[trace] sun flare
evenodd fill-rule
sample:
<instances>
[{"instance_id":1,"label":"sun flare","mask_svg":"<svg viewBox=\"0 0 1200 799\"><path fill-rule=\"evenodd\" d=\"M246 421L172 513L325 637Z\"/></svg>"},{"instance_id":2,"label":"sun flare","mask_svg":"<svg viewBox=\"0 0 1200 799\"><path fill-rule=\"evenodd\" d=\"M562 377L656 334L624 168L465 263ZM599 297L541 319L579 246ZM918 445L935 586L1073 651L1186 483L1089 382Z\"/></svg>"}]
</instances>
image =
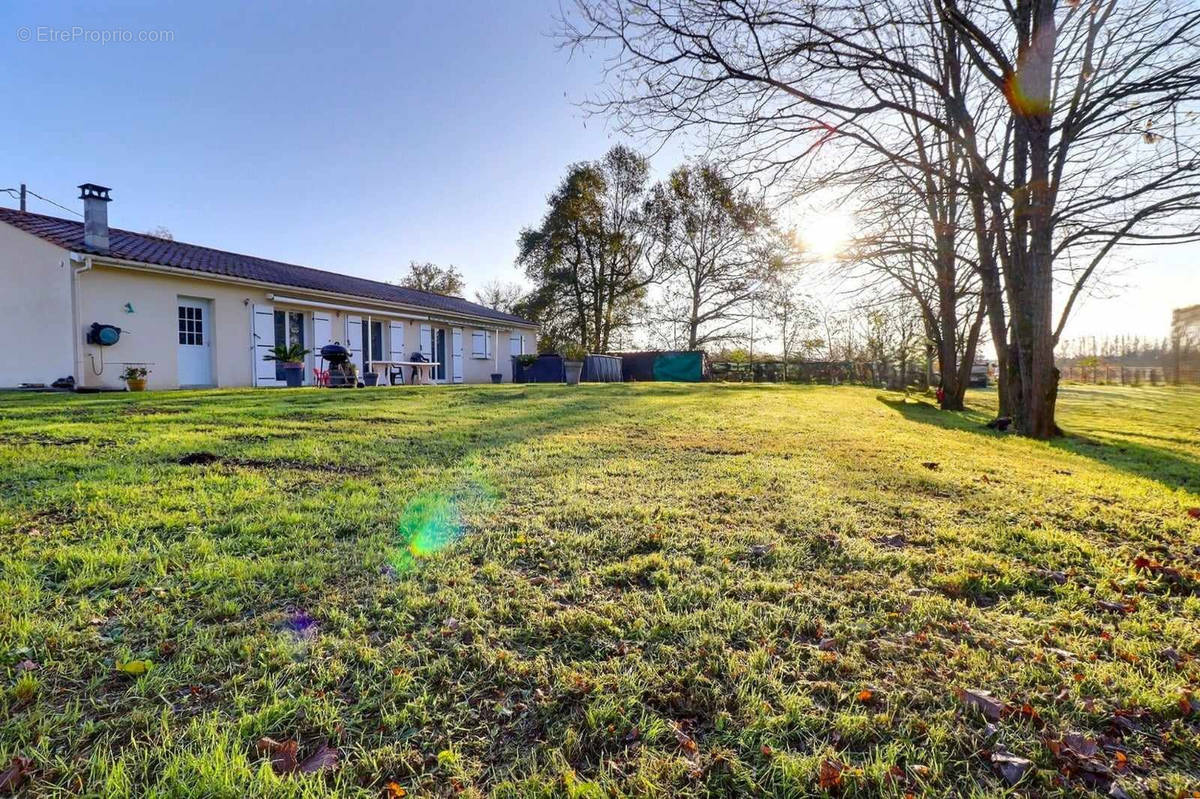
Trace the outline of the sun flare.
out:
<instances>
[{"instance_id":1,"label":"sun flare","mask_svg":"<svg viewBox=\"0 0 1200 799\"><path fill-rule=\"evenodd\" d=\"M801 242L807 251L814 255L824 258L831 258L840 254L849 243L853 235L854 227L854 219L849 213L838 210L829 210L808 215L798 224L798 231Z\"/></svg>"}]
</instances>

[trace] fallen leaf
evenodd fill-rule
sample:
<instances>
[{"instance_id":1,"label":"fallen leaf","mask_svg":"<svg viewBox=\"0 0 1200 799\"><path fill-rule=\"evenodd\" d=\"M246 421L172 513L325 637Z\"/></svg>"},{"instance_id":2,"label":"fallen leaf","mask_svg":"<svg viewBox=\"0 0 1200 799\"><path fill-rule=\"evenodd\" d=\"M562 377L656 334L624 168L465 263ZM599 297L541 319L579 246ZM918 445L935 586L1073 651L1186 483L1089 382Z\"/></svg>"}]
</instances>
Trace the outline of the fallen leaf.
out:
<instances>
[{"instance_id":1,"label":"fallen leaf","mask_svg":"<svg viewBox=\"0 0 1200 799\"><path fill-rule=\"evenodd\" d=\"M1033 768L1033 764L1030 760L1007 753L995 752L991 756L991 762L993 767L1009 786L1013 786L1020 782Z\"/></svg>"},{"instance_id":2,"label":"fallen leaf","mask_svg":"<svg viewBox=\"0 0 1200 799\"><path fill-rule=\"evenodd\" d=\"M32 671L38 669L38 664L32 660L26 659L17 664L17 669L21 671Z\"/></svg>"},{"instance_id":3,"label":"fallen leaf","mask_svg":"<svg viewBox=\"0 0 1200 799\"><path fill-rule=\"evenodd\" d=\"M835 651L837 646L836 640L832 638L824 638L819 642L818 647L819 651L828 652Z\"/></svg>"},{"instance_id":4,"label":"fallen leaf","mask_svg":"<svg viewBox=\"0 0 1200 799\"><path fill-rule=\"evenodd\" d=\"M1186 510L1188 514L1191 518L1200 520L1200 507L1191 507Z\"/></svg>"},{"instance_id":5,"label":"fallen leaf","mask_svg":"<svg viewBox=\"0 0 1200 799\"><path fill-rule=\"evenodd\" d=\"M384 799L401 799L407 795L407 790L394 781L389 781L385 786L385 792Z\"/></svg>"},{"instance_id":6,"label":"fallen leaf","mask_svg":"<svg viewBox=\"0 0 1200 799\"><path fill-rule=\"evenodd\" d=\"M925 461L927 462L922 462L922 466L930 470L935 471L940 470L940 463L931 461Z\"/></svg>"},{"instance_id":7,"label":"fallen leaf","mask_svg":"<svg viewBox=\"0 0 1200 799\"><path fill-rule=\"evenodd\" d=\"M1133 608L1131 604L1116 602L1105 600L1097 600L1097 605L1102 609L1111 612L1126 614L1130 612Z\"/></svg>"},{"instance_id":8,"label":"fallen leaf","mask_svg":"<svg viewBox=\"0 0 1200 799\"><path fill-rule=\"evenodd\" d=\"M297 769L301 774L309 774L337 767L339 762L339 754L337 749L322 741L318 748L303 761L299 765Z\"/></svg>"},{"instance_id":9,"label":"fallen leaf","mask_svg":"<svg viewBox=\"0 0 1200 799\"><path fill-rule=\"evenodd\" d=\"M768 745L761 745L761 751L764 756L769 758L773 756L773 749Z\"/></svg>"},{"instance_id":10,"label":"fallen leaf","mask_svg":"<svg viewBox=\"0 0 1200 799\"><path fill-rule=\"evenodd\" d=\"M624 737L624 740L627 745L635 742L640 739L641 733L640 728L637 726L633 726Z\"/></svg>"},{"instance_id":11,"label":"fallen leaf","mask_svg":"<svg viewBox=\"0 0 1200 799\"><path fill-rule=\"evenodd\" d=\"M674 730L677 742L681 749L689 753L695 753L698 748L695 742L679 725L675 725Z\"/></svg>"},{"instance_id":12,"label":"fallen leaf","mask_svg":"<svg viewBox=\"0 0 1200 799\"><path fill-rule=\"evenodd\" d=\"M116 664L116 669L121 672L133 676L140 676L150 671L153 666L152 660L144 659L134 659L136 660L120 661Z\"/></svg>"},{"instance_id":13,"label":"fallen leaf","mask_svg":"<svg viewBox=\"0 0 1200 799\"><path fill-rule=\"evenodd\" d=\"M864 703L870 702L873 698L873 692L869 689L863 689L858 693L857 697L859 702Z\"/></svg>"},{"instance_id":14,"label":"fallen leaf","mask_svg":"<svg viewBox=\"0 0 1200 799\"><path fill-rule=\"evenodd\" d=\"M1035 570L1035 574L1056 584L1061 585L1067 583L1068 577L1064 572L1053 570L1039 568Z\"/></svg>"},{"instance_id":15,"label":"fallen leaf","mask_svg":"<svg viewBox=\"0 0 1200 799\"><path fill-rule=\"evenodd\" d=\"M0 773L0 793L15 794L31 771L32 762L28 757L14 756L10 762L9 767Z\"/></svg>"},{"instance_id":16,"label":"fallen leaf","mask_svg":"<svg viewBox=\"0 0 1200 799\"><path fill-rule=\"evenodd\" d=\"M819 786L826 790L837 787L841 784L845 766L839 762L827 759L821 763L818 776L819 780Z\"/></svg>"},{"instance_id":17,"label":"fallen leaf","mask_svg":"<svg viewBox=\"0 0 1200 799\"><path fill-rule=\"evenodd\" d=\"M294 740L280 742L268 737L264 737L257 742L256 747L260 752L269 753L271 765L276 774L285 774L294 772L297 767L297 758L298 742Z\"/></svg>"},{"instance_id":18,"label":"fallen leaf","mask_svg":"<svg viewBox=\"0 0 1200 799\"><path fill-rule=\"evenodd\" d=\"M771 554L775 549L775 543L768 543L766 544L757 544L749 546L749 552L752 557L761 558Z\"/></svg>"},{"instance_id":19,"label":"fallen leaf","mask_svg":"<svg viewBox=\"0 0 1200 799\"><path fill-rule=\"evenodd\" d=\"M986 691L959 689L957 693L960 700L969 707L978 711L986 718L991 721L999 721L1004 711L1004 704L995 699Z\"/></svg>"}]
</instances>

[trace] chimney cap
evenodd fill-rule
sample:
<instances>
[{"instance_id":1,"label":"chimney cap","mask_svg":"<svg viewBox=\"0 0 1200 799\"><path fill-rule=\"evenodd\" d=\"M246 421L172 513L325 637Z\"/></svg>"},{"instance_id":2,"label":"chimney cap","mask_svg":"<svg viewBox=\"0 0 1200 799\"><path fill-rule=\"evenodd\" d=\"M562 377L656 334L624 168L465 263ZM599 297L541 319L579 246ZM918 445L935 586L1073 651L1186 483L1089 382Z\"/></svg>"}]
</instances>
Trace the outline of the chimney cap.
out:
<instances>
[{"instance_id":1,"label":"chimney cap","mask_svg":"<svg viewBox=\"0 0 1200 799\"><path fill-rule=\"evenodd\" d=\"M92 183L85 183L78 186L81 191L80 199L98 199L107 202L112 200L109 194L111 188Z\"/></svg>"}]
</instances>

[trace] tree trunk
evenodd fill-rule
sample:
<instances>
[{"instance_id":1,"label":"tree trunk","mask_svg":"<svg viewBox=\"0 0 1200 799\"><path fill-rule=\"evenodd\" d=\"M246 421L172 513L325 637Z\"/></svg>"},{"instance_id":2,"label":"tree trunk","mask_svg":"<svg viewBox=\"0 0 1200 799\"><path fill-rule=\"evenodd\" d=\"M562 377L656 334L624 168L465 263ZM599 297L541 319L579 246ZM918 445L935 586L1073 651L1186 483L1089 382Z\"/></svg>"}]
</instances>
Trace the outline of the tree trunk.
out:
<instances>
[{"instance_id":1,"label":"tree trunk","mask_svg":"<svg viewBox=\"0 0 1200 799\"><path fill-rule=\"evenodd\" d=\"M1012 259L1015 307L1011 308L1014 333L1020 350L1014 355L1020 382L1019 406L1013 416L1020 433L1043 441L1057 434L1055 415L1059 372L1054 364L1052 244L1054 192L1050 163L1052 75L1052 60L1056 45L1055 2L1024 0L1018 4L1018 27L1022 45L1017 73L1012 76L1009 100L1014 120L1014 230ZM1018 396L1010 392L1010 402Z\"/></svg>"}]
</instances>

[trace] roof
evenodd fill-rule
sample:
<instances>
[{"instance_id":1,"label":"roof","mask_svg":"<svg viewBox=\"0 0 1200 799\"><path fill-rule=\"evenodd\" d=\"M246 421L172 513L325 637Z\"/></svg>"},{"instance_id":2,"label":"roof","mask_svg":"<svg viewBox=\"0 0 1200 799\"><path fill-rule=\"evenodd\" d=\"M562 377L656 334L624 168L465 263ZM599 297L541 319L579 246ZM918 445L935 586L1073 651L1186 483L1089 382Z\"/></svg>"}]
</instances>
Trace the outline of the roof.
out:
<instances>
[{"instance_id":1,"label":"roof","mask_svg":"<svg viewBox=\"0 0 1200 799\"><path fill-rule=\"evenodd\" d=\"M109 232L110 248L105 252L84 246L84 222L0 207L0 222L4 222L71 251L109 256L124 260L169 267L217 276L249 280L281 286L327 292L425 308L534 327L534 323L517 316L500 312L463 299L352 276L194 245L113 228Z\"/></svg>"}]
</instances>

